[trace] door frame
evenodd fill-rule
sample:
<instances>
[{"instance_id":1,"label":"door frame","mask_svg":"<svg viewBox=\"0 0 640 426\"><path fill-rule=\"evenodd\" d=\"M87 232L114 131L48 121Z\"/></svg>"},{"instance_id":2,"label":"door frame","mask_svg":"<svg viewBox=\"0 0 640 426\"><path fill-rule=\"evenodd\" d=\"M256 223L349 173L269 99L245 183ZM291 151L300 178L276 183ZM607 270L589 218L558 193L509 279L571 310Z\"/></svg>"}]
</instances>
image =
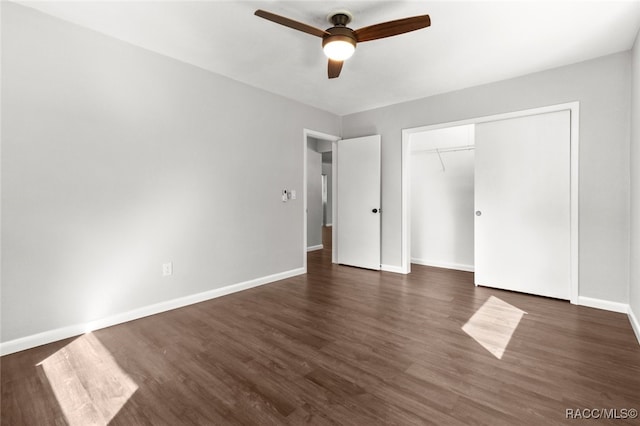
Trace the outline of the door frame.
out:
<instances>
[{"instance_id":1,"label":"door frame","mask_svg":"<svg viewBox=\"0 0 640 426\"><path fill-rule=\"evenodd\" d=\"M307 160L307 143L308 137L311 137L331 142L332 146L332 194L336 194L336 172L337 142L342 139L341 137L320 132L304 128L302 141L303 145L303 207L302 211L303 219L303 236L302 253L304 273L307 273L307 211L308 207L307 200L307 185L308 179ZM336 263L336 233L337 225L336 212L337 202L334 195L332 202L332 263Z\"/></svg>"},{"instance_id":2,"label":"door frame","mask_svg":"<svg viewBox=\"0 0 640 426\"><path fill-rule=\"evenodd\" d=\"M404 129L402 131L402 143L401 164L402 172L401 180L402 186L402 201L401 214L402 224L401 237L402 241L401 272L407 274L411 272L410 181L410 169L411 137L415 134L433 130L470 124L476 124L567 110L570 110L570 303L578 304L579 281L579 177L579 101L572 102L522 110L449 122Z\"/></svg>"}]
</instances>

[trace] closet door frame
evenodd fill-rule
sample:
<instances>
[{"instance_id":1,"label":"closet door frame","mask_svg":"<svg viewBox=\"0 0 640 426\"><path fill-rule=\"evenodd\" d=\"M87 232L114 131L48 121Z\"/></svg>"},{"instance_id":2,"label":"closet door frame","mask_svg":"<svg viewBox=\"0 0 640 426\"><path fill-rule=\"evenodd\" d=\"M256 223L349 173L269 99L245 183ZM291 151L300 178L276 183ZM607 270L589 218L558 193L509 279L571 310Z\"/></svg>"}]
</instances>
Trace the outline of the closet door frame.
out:
<instances>
[{"instance_id":1,"label":"closet door frame","mask_svg":"<svg viewBox=\"0 0 640 426\"><path fill-rule=\"evenodd\" d=\"M543 107L523 110L457 121L440 123L405 129L402 130L402 256L401 272L407 274L411 272L410 209L410 152L412 135L432 130L469 124L475 124L539 114L566 110L570 110L570 218L571 222L570 261L570 279L571 283L570 300L572 304L578 304L579 282L579 260L578 256L579 248L579 217L578 213L579 201L578 193L579 171L579 102L571 102Z\"/></svg>"}]
</instances>

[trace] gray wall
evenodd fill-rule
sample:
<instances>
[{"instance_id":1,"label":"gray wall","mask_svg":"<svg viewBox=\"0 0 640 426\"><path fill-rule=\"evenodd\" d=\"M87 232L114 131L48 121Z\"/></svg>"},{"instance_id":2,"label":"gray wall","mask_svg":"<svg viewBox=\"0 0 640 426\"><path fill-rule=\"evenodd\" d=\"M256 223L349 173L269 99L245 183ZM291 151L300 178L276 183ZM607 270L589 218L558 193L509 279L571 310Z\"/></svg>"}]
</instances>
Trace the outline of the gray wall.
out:
<instances>
[{"instance_id":1,"label":"gray wall","mask_svg":"<svg viewBox=\"0 0 640 426\"><path fill-rule=\"evenodd\" d=\"M323 213L322 206L322 155L317 150L317 142L311 138L308 138L307 151L307 247L314 247L322 244L322 217Z\"/></svg>"},{"instance_id":2,"label":"gray wall","mask_svg":"<svg viewBox=\"0 0 640 426\"><path fill-rule=\"evenodd\" d=\"M331 152L332 150L332 141L331 141L319 139L317 141L317 151L321 153Z\"/></svg>"},{"instance_id":3,"label":"gray wall","mask_svg":"<svg viewBox=\"0 0 640 426\"><path fill-rule=\"evenodd\" d=\"M633 51L633 143L630 147L630 109L631 53L627 52L561 68L343 117L339 117L268 93L7 2L2 2L2 298L1 303L2 341L98 319L160 302L302 267L302 199L281 203L281 189L303 189L302 128L333 134L349 137L382 133L383 264L400 266L401 254L401 129L578 100L581 104L580 199L580 295L631 304L637 316L640 311L640 169L630 167L629 150L633 166L640 164L640 57L638 40ZM174 261L174 276L161 278L161 263Z\"/></svg>"},{"instance_id":4,"label":"gray wall","mask_svg":"<svg viewBox=\"0 0 640 426\"><path fill-rule=\"evenodd\" d=\"M102 318L167 300L303 267L303 198L282 203L281 189L303 190L303 127L335 135L340 133L340 118L87 30L12 3L2 2L2 317L2 341ZM161 277L161 263L173 261L174 276Z\"/></svg>"},{"instance_id":5,"label":"gray wall","mask_svg":"<svg viewBox=\"0 0 640 426\"><path fill-rule=\"evenodd\" d=\"M350 115L343 117L343 138L374 134L382 134L382 207L385 213L382 217L382 264L401 267L401 133L402 129L496 114L573 101L580 101L580 253L580 295L622 303L628 303L629 261L629 156L630 52L625 52L589 61L516 78Z\"/></svg>"},{"instance_id":6,"label":"gray wall","mask_svg":"<svg viewBox=\"0 0 640 426\"><path fill-rule=\"evenodd\" d=\"M632 52L632 93L631 116L631 263L630 292L629 303L636 319L640 320L640 32L636 39Z\"/></svg>"}]
</instances>

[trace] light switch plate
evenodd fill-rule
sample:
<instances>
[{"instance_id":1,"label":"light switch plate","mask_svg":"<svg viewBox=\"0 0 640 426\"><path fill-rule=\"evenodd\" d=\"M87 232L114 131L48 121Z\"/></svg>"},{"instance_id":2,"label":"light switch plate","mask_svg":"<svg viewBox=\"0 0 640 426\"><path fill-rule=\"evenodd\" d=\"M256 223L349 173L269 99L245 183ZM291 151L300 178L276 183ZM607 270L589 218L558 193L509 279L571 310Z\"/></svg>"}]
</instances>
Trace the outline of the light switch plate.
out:
<instances>
[{"instance_id":1,"label":"light switch plate","mask_svg":"<svg viewBox=\"0 0 640 426\"><path fill-rule=\"evenodd\" d=\"M169 263L164 263L162 266L162 270L163 276L171 276L173 272L172 263L173 262L167 262Z\"/></svg>"}]
</instances>

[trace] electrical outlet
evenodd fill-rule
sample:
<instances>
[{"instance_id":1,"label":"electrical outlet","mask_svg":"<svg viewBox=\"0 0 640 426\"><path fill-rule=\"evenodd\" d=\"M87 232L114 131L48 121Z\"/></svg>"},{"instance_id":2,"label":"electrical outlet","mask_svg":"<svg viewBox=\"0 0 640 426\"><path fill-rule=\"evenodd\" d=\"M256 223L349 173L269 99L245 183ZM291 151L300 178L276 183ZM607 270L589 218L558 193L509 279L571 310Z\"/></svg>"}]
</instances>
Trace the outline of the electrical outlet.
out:
<instances>
[{"instance_id":1,"label":"electrical outlet","mask_svg":"<svg viewBox=\"0 0 640 426\"><path fill-rule=\"evenodd\" d=\"M174 273L173 272L172 262L167 262L169 263L164 263L162 266L162 272L163 276L170 276Z\"/></svg>"}]
</instances>

